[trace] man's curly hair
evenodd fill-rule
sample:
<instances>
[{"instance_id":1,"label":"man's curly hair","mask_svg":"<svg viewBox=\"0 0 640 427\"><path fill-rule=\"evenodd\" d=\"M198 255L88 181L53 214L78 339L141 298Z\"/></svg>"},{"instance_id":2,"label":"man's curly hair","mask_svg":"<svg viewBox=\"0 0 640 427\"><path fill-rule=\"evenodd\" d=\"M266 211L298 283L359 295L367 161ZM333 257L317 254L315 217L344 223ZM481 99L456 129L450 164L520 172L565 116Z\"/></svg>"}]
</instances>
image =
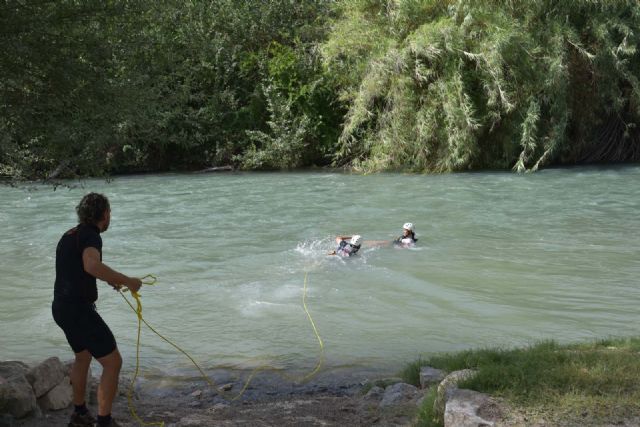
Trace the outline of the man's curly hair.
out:
<instances>
[{"instance_id":1,"label":"man's curly hair","mask_svg":"<svg viewBox=\"0 0 640 427\"><path fill-rule=\"evenodd\" d=\"M110 205L106 196L98 193L89 193L84 196L76 208L79 221L82 224L90 224L95 225L104 218L104 215L109 208L110 210Z\"/></svg>"}]
</instances>

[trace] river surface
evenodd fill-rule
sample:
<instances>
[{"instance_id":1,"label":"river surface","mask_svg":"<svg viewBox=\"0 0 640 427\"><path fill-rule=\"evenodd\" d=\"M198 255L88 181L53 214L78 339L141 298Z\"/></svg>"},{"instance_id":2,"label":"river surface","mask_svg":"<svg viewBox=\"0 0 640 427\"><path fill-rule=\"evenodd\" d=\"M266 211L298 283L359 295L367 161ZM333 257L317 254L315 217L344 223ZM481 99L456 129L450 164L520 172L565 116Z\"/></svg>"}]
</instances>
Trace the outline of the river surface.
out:
<instances>
[{"instance_id":1,"label":"river surface","mask_svg":"<svg viewBox=\"0 0 640 427\"><path fill-rule=\"evenodd\" d=\"M565 342L638 334L640 306L640 166L614 168L549 169L534 174L482 173L435 175L382 174L365 176L336 173L244 173L118 177L110 183L92 179L73 189L32 186L25 188L0 187L0 359L35 361L54 355L68 360L71 354L63 335L50 316L54 277L55 247L62 233L76 224L75 207L83 194L95 190L109 196L112 207L111 227L103 236L103 262L129 275L157 274L157 286L142 288L143 314L149 323L192 355L206 369L248 369L265 364L301 374L314 367L319 356L319 345L302 305L304 278L308 274L307 306L325 346L327 368L396 369L422 355L484 346L519 347L547 338ZM127 369L131 370L135 362L136 316L116 292L100 282L98 309L116 335ZM140 358L143 369L169 374L194 371L188 359L144 328ZM349 259L327 256L336 234L362 233L365 243L357 257ZM416 249L373 248L365 241L391 239L400 234L403 222L414 222L419 241Z\"/></svg>"}]
</instances>

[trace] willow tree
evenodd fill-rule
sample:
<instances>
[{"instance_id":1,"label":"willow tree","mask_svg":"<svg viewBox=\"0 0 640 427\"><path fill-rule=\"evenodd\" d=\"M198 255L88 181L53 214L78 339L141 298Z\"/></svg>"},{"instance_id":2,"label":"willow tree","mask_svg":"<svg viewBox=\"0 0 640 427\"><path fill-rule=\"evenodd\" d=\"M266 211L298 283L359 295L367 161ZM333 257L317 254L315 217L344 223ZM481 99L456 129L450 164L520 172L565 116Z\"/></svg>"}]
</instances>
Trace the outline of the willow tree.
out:
<instances>
[{"instance_id":1,"label":"willow tree","mask_svg":"<svg viewBox=\"0 0 640 427\"><path fill-rule=\"evenodd\" d=\"M335 163L348 163L364 170L400 169L446 171L486 168L513 168L518 171L533 171L546 164L562 163L640 161L640 139L636 124L640 119L640 57L637 51L640 34L640 5L637 1L499 0L346 0L340 4L340 14L323 49L328 70L342 75L342 100L349 106Z\"/></svg>"}]
</instances>

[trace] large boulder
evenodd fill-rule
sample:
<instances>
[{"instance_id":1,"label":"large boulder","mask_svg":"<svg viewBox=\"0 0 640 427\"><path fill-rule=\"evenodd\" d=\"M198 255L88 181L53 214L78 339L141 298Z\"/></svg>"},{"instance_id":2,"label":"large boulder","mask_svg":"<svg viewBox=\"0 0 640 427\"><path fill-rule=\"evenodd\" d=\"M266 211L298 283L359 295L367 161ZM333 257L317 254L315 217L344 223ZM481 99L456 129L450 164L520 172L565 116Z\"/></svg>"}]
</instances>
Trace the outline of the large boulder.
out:
<instances>
[{"instance_id":1,"label":"large boulder","mask_svg":"<svg viewBox=\"0 0 640 427\"><path fill-rule=\"evenodd\" d=\"M503 409L488 395L471 390L457 389L452 392L450 397L446 403L446 407L444 415L444 427L493 427L502 419L503 413Z\"/></svg>"},{"instance_id":2,"label":"large boulder","mask_svg":"<svg viewBox=\"0 0 640 427\"><path fill-rule=\"evenodd\" d=\"M74 359L69 359L71 360L66 360L64 363L64 375L70 377L72 368L75 361ZM92 377L92 372L91 365L88 370L87 376L88 382Z\"/></svg>"},{"instance_id":3,"label":"large boulder","mask_svg":"<svg viewBox=\"0 0 640 427\"><path fill-rule=\"evenodd\" d=\"M22 374L20 375L24 375L29 371L29 366L23 362L17 361L2 361L0 364L0 377L8 378L12 376Z\"/></svg>"},{"instance_id":4,"label":"large boulder","mask_svg":"<svg viewBox=\"0 0 640 427\"><path fill-rule=\"evenodd\" d=\"M93 376L91 367L90 366L87 373L86 394L85 398L87 403L97 403L97 380ZM72 368L74 363L73 359L64 362L64 373L66 377L70 377Z\"/></svg>"},{"instance_id":5,"label":"large boulder","mask_svg":"<svg viewBox=\"0 0 640 427\"><path fill-rule=\"evenodd\" d=\"M66 408L72 403L73 397L73 392L69 377L64 377L64 379L57 385L43 396L38 399L37 402L39 406L42 410L58 410Z\"/></svg>"},{"instance_id":6,"label":"large boulder","mask_svg":"<svg viewBox=\"0 0 640 427\"><path fill-rule=\"evenodd\" d=\"M384 407L406 403L421 396L417 387L404 383L396 383L398 384L391 385L386 388L384 394L380 403L380 407Z\"/></svg>"},{"instance_id":7,"label":"large boulder","mask_svg":"<svg viewBox=\"0 0 640 427\"><path fill-rule=\"evenodd\" d=\"M425 367L421 367L419 376L421 388L423 389L427 388L432 385L440 383L446 376L446 372L442 370L433 368L428 366L423 366Z\"/></svg>"},{"instance_id":8,"label":"large boulder","mask_svg":"<svg viewBox=\"0 0 640 427\"><path fill-rule=\"evenodd\" d=\"M28 415L37 409L36 399L32 388L23 373L22 369L18 368L11 373L6 367L3 370L3 381L0 385L0 414L8 414L16 418L21 418Z\"/></svg>"},{"instance_id":9,"label":"large boulder","mask_svg":"<svg viewBox=\"0 0 640 427\"><path fill-rule=\"evenodd\" d=\"M438 418L442 418L444 415L446 403L454 391L458 389L458 383L471 378L478 372L470 369L463 369L465 370L455 371L446 376L440 383L438 386L436 398L434 402L434 415Z\"/></svg>"},{"instance_id":10,"label":"large boulder","mask_svg":"<svg viewBox=\"0 0 640 427\"><path fill-rule=\"evenodd\" d=\"M65 368L61 361L56 357L52 357L45 360L45 361L29 370L25 376L31 385L37 398L41 397L60 383L65 376Z\"/></svg>"}]
</instances>

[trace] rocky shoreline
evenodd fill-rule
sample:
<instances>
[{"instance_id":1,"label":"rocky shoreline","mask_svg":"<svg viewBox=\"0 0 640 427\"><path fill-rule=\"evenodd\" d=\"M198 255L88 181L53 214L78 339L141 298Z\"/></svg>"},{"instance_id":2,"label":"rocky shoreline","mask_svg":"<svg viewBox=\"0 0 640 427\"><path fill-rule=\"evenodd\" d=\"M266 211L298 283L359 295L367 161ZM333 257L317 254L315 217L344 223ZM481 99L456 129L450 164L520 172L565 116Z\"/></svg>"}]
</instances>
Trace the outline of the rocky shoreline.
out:
<instances>
[{"instance_id":1,"label":"rocky shoreline","mask_svg":"<svg viewBox=\"0 0 640 427\"><path fill-rule=\"evenodd\" d=\"M504 412L500 404L488 396L469 390L457 390L457 382L474 374L468 370L448 374L436 369L424 367L420 376L421 388L402 382L400 378L384 377L375 378L368 373L345 370L323 372L306 384L289 383L272 371L258 374L238 400L231 401L226 393L222 395L199 378L175 380L158 376L137 381L134 393L134 405L137 415L146 422L164 422L167 427L271 425L276 426L367 426L371 425L396 426L412 424L428 390L438 388L436 403L443 413L446 426L495 426L504 425ZM71 410L71 387L69 383L69 373L72 361L63 362L53 356L34 367L18 361L0 362L0 427L66 426ZM123 376L112 414L124 425L138 425L128 407L127 396L130 379ZM224 371L219 371L214 376L216 380L229 395L236 395L242 387L242 380ZM96 412L95 392L98 380L90 376L87 401L91 411Z\"/></svg>"}]
</instances>

